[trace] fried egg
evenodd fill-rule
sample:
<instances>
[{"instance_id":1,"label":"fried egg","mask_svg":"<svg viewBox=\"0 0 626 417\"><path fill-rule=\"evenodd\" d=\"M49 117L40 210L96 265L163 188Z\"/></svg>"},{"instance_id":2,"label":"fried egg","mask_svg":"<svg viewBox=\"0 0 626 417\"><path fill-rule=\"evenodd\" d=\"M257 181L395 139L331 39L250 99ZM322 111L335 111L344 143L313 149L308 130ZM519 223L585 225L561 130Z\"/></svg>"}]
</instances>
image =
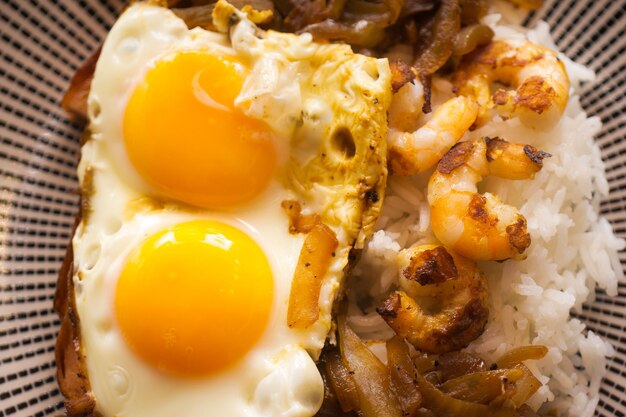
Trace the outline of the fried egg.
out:
<instances>
[{"instance_id":1,"label":"fried egg","mask_svg":"<svg viewBox=\"0 0 626 417\"><path fill-rule=\"evenodd\" d=\"M363 246L373 227L381 205L386 175L386 113L390 99L390 75L387 61L354 54L347 45L316 45L310 36L261 31L228 3L218 2L213 16L220 33L189 28L170 11L149 3L134 3L118 18L103 46L88 99L90 125L78 171L82 189L82 219L73 237L76 307L80 323L81 348L98 414L105 416L312 416L321 405L325 387L315 364L332 325L332 307L342 284L350 252ZM305 235L289 232L289 219L280 204L286 200L300 202L305 213L314 213L337 235L338 248L321 287L318 320L306 329L289 328L287 314L291 285Z\"/></svg>"}]
</instances>

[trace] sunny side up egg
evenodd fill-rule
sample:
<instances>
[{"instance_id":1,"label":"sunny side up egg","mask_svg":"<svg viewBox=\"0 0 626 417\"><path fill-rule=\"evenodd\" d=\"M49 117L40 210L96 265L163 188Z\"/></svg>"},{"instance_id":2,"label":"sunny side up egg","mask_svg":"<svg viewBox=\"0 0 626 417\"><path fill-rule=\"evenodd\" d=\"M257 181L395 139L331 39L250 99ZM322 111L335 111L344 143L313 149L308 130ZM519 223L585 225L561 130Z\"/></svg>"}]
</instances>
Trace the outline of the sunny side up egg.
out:
<instances>
[{"instance_id":1,"label":"sunny side up egg","mask_svg":"<svg viewBox=\"0 0 626 417\"><path fill-rule=\"evenodd\" d=\"M346 45L317 45L309 37L260 31L240 12L221 0L214 10L215 25L222 33L189 28L169 10L147 3L135 3L122 14L107 36L96 69L88 101L90 124L79 167L82 196L82 218L73 238L75 302L80 322L81 347L97 412L104 416L312 416L320 406L325 388L315 363L332 326L332 311L352 249L360 249L372 230L381 205L386 175L386 112L390 99L390 76L387 61L356 55ZM287 318L291 285L306 235L290 232L290 220L280 203L298 201L304 214L314 214L333 231L339 244L321 286L318 319L307 328L290 328Z\"/></svg>"}]
</instances>

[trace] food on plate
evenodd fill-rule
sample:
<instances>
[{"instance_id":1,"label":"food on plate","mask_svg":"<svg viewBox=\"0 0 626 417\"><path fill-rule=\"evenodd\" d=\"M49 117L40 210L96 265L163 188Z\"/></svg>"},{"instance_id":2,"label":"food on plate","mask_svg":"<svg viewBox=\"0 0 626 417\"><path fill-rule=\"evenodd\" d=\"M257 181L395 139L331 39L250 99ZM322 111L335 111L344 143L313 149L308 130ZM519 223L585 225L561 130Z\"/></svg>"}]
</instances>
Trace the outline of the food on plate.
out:
<instances>
[{"instance_id":1,"label":"food on plate","mask_svg":"<svg viewBox=\"0 0 626 417\"><path fill-rule=\"evenodd\" d=\"M488 285L483 273L479 269L475 262L450 253L443 246L423 245L405 250L400 253L400 286L402 290L392 292L377 310L394 332L422 352L441 353L462 349L482 334L489 314L488 301Z\"/></svg>"},{"instance_id":2,"label":"food on plate","mask_svg":"<svg viewBox=\"0 0 626 417\"><path fill-rule=\"evenodd\" d=\"M527 126L543 129L548 129L554 126L560 119L568 102L570 83L563 63L553 51L527 41L510 39L494 41L484 48L477 52L465 57L455 76L455 87L461 95L471 97L481 104L477 124L481 125L487 121L490 108L494 108L504 118L517 117ZM492 85L496 82L511 86L513 90L498 89L492 94Z\"/></svg>"},{"instance_id":3,"label":"food on plate","mask_svg":"<svg viewBox=\"0 0 626 417\"><path fill-rule=\"evenodd\" d=\"M72 305L59 310L67 324L58 341L59 378L69 415L143 415L312 416L323 401L324 386L315 362L332 327L332 310L354 250L362 248L378 217L386 178L386 113L391 97L390 72L386 60L354 54L348 45L313 43L310 38L259 30L245 15L224 1L213 9L216 32L192 29L169 9L149 3L136 3L127 8L110 31L99 56L88 98L88 131L78 171L82 187L83 210L73 238L73 260L57 298ZM286 202L292 202L299 219L312 219L309 227L292 228Z\"/></svg>"},{"instance_id":4,"label":"food on plate","mask_svg":"<svg viewBox=\"0 0 626 417\"><path fill-rule=\"evenodd\" d=\"M479 107L473 100L463 96L459 96L451 99L437 108L431 119L412 133L406 132L411 127L398 126L397 117L405 120L418 119L410 114L402 116L401 112L408 112L416 104L410 103L404 103L394 98L390 113L390 118L394 118L394 124L388 137L389 155L389 167L393 175L413 175L427 170L434 167L452 146L457 143L475 122ZM401 101L404 94L401 89L397 94ZM408 84L402 89L409 89L408 86L413 84Z\"/></svg>"},{"instance_id":5,"label":"food on plate","mask_svg":"<svg viewBox=\"0 0 626 417\"><path fill-rule=\"evenodd\" d=\"M337 319L339 343L342 364L347 370L354 384L354 391L355 397L349 402L356 405L354 409L366 416L401 416L400 403L392 388L390 376L385 366L351 328L347 324L346 317L342 314Z\"/></svg>"},{"instance_id":6,"label":"food on plate","mask_svg":"<svg viewBox=\"0 0 626 417\"><path fill-rule=\"evenodd\" d=\"M497 416L501 417L538 416L525 402L540 388L541 384L523 361L542 359L547 353L547 348L540 346L523 346L512 350L490 365L473 354L454 352L439 354L426 354L413 351L400 336L394 336L384 343L386 355L383 359L377 357L346 323L346 316L340 315L338 319L339 351L335 348L325 351L322 358L327 384L333 388L335 397L341 411L329 411L325 407L320 415L326 416L339 415L357 410L365 417L434 416Z\"/></svg>"},{"instance_id":7,"label":"food on plate","mask_svg":"<svg viewBox=\"0 0 626 417\"><path fill-rule=\"evenodd\" d=\"M423 81L428 94L431 75L444 66L450 57L455 60L488 43L494 35L489 26L479 22L487 11L488 0L444 0L439 8L438 0L410 0L374 2L359 0L334 0L329 2L284 0L277 1L263 0L235 0L233 5L248 12L248 18L262 28L299 33L309 33L319 42L344 42L351 45L355 51L370 55L389 54L391 69L403 68L404 79L398 84L394 84L394 91L417 76ZM198 27L213 31L217 30L213 20L214 0L198 0L191 2L183 0L171 0L164 3L191 28ZM88 75L94 70L86 65L73 79L69 90L62 103L63 107L75 119L87 119L86 96L91 80ZM424 105L427 109L431 102L426 93ZM97 50L89 61L95 64L98 54Z\"/></svg>"},{"instance_id":8,"label":"food on plate","mask_svg":"<svg viewBox=\"0 0 626 417\"><path fill-rule=\"evenodd\" d=\"M312 227L304 240L292 281L287 316L288 325L292 328L299 329L306 329L315 323L319 318L319 298L324 279L336 255L338 241L335 233L327 226L321 223Z\"/></svg>"},{"instance_id":9,"label":"food on plate","mask_svg":"<svg viewBox=\"0 0 626 417\"><path fill-rule=\"evenodd\" d=\"M532 179L536 172L542 168L543 159L550 155L529 145L513 144L499 138L479 138L457 144L442 158L429 180L427 195L430 206L431 226L434 233L443 244L454 251L468 258L476 260L502 260L522 257L531 242L526 220L514 207L504 204L496 195L489 193L479 194L476 186L487 174L507 179Z\"/></svg>"},{"instance_id":10,"label":"food on plate","mask_svg":"<svg viewBox=\"0 0 626 417\"><path fill-rule=\"evenodd\" d=\"M69 415L114 415L343 416L534 416L552 413L590 417L598 399L598 385L610 347L570 315L597 285L614 295L620 267L616 252L625 245L597 215L597 198L607 191L601 159L592 137L600 122L581 111L574 88L590 74L554 50L545 25L530 31L512 25L498 12L505 4L480 0L331 1L325 2L246 0L207 2L176 1L131 3L112 28L101 50L76 75L62 104L75 119L88 119L79 168L82 203L74 237L59 280L56 306L63 321L56 349L59 381ZM527 10L538 6L537 1L510 1Z\"/></svg>"},{"instance_id":11,"label":"food on plate","mask_svg":"<svg viewBox=\"0 0 626 417\"><path fill-rule=\"evenodd\" d=\"M544 63L540 66L560 72L542 74L548 80L556 79L572 83L548 101L555 114L532 108L537 125L521 119L522 112L500 112L493 108L491 92L506 88L515 105L517 82L492 78L486 68L483 75L488 82L488 100L478 104L485 120L468 128L434 168L409 176L397 175L392 168L387 184L384 206L374 234L354 268L347 286L348 292L347 324L385 364L395 363L388 358L393 341L406 337L422 342L401 319L409 317L445 320L451 297L443 285L453 284L451 269L441 256L430 256L431 262L416 270L418 279L428 282L424 271L436 272L429 278L443 283L422 285L403 276L411 262L399 254L410 254L428 245L445 247L446 252L481 260L475 264L486 280L488 316L484 328L461 342L470 344L460 351L435 354L438 365L448 355L467 354L490 365L483 369L465 368L453 383L431 372L435 369L433 356L405 343L394 346L409 351L415 367L414 372L406 359L390 370L400 388L394 388L403 411L413 415L549 415L592 416L599 397L598 390L612 348L569 313L593 295L595 285L614 295L622 272L616 251L624 247L624 241L615 237L605 219L598 218L597 209L601 197L607 193L602 162L592 136L599 130L599 119L586 117L577 100L577 85L592 78L588 71L559 54L543 48L553 48L546 25L540 24L532 31L505 24L501 15L488 13L481 21L494 31L494 41L460 59L450 59L446 68L431 78L430 92L422 82L398 88L389 111L390 138L395 130L413 132L432 121L438 110L455 97L463 97L457 83L475 57L488 53L494 44L525 45L529 51L546 51L531 57ZM505 358L517 356L523 347L523 367L508 363ZM433 113L426 113L423 105L429 92ZM534 65L518 62L520 73ZM329 406L325 416L340 415ZM475 196L478 204L472 205L468 195ZM484 218L484 222L474 223L473 217ZM519 145L499 138L506 138L525 144ZM464 291L454 292L461 300ZM340 402L345 395L334 395ZM441 291L445 296L431 297Z\"/></svg>"}]
</instances>

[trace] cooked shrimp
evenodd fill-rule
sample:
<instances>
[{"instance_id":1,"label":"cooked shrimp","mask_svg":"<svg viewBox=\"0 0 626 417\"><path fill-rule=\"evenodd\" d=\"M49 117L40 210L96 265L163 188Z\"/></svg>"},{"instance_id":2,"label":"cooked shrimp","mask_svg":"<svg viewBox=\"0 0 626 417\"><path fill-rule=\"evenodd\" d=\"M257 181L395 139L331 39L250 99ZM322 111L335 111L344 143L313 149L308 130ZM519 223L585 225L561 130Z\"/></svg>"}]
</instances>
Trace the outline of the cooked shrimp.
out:
<instances>
[{"instance_id":1,"label":"cooked shrimp","mask_svg":"<svg viewBox=\"0 0 626 417\"><path fill-rule=\"evenodd\" d=\"M478 105L471 99L464 97L455 97L442 104L433 114L431 119L424 125L412 133L391 129L388 138L389 153L388 155L390 172L395 175L412 175L433 167L450 148L461 139L474 122L478 113ZM394 121L397 116L390 112L390 120Z\"/></svg>"},{"instance_id":2,"label":"cooked shrimp","mask_svg":"<svg viewBox=\"0 0 626 417\"><path fill-rule=\"evenodd\" d=\"M400 283L404 291L396 291L385 300L378 311L393 330L419 350L435 353L442 353L460 349L466 346L483 332L489 314L487 281L474 262L449 252L441 245L426 245L405 250L400 253L401 276ZM420 303L413 299L418 298Z\"/></svg>"},{"instance_id":3,"label":"cooked shrimp","mask_svg":"<svg viewBox=\"0 0 626 417\"><path fill-rule=\"evenodd\" d=\"M431 225L434 233L445 246L468 258L476 260L502 260L510 258L520 259L531 241L525 219L516 208L504 204L497 196L487 193L482 195L477 192L477 184L487 174L509 179L531 179L542 167L542 160L550 155L529 145L513 144L501 139L481 138L457 144L440 161L428 184L428 199L431 211Z\"/></svg>"},{"instance_id":4,"label":"cooked shrimp","mask_svg":"<svg viewBox=\"0 0 626 417\"><path fill-rule=\"evenodd\" d=\"M492 42L476 52L467 56L454 77L455 90L462 96L473 97L481 106L476 126L484 124L489 119L489 109L494 108L505 118L519 117L524 124L530 127L544 129L552 128L560 119L568 102L570 82L564 66L554 51L524 40L501 40ZM516 90L497 89L492 96L491 88L494 81L510 86Z\"/></svg>"},{"instance_id":5,"label":"cooked shrimp","mask_svg":"<svg viewBox=\"0 0 626 417\"><path fill-rule=\"evenodd\" d=\"M418 81L414 80L403 85L393 96L388 113L388 120L390 129L398 131L412 131L418 128L419 119L422 114L422 107L424 103L424 89L422 84Z\"/></svg>"}]
</instances>

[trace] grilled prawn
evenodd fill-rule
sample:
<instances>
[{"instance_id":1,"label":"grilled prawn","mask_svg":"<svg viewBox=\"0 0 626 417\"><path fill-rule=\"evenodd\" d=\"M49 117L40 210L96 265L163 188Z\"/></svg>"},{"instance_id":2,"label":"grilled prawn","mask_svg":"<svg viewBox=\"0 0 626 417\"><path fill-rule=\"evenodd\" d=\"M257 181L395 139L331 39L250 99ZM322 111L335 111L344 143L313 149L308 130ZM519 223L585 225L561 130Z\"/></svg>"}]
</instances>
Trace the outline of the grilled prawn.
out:
<instances>
[{"instance_id":1,"label":"grilled prawn","mask_svg":"<svg viewBox=\"0 0 626 417\"><path fill-rule=\"evenodd\" d=\"M569 98L570 82L564 66L554 51L524 40L511 40L493 41L485 47L467 56L454 77L455 88L458 94L475 99L481 106L476 126L482 125L489 120L489 110L494 107L504 118L518 117L527 126L539 129L548 129L554 126L562 116ZM514 90L497 89L492 95L491 88L496 82L510 86Z\"/></svg>"},{"instance_id":2,"label":"grilled prawn","mask_svg":"<svg viewBox=\"0 0 626 417\"><path fill-rule=\"evenodd\" d=\"M550 155L531 146L510 143L502 139L481 138L457 144L440 161L428 184L428 199L431 211L431 226L435 235L448 248L468 258L476 260L504 260L510 258L522 259L531 240L525 219L516 208L505 204L496 196L490 193L480 194L477 190L477 185L487 174L509 179L531 179L542 167L542 160Z\"/></svg>"},{"instance_id":3,"label":"grilled prawn","mask_svg":"<svg viewBox=\"0 0 626 417\"><path fill-rule=\"evenodd\" d=\"M389 154L389 165L392 175L412 175L426 170L434 166L453 145L458 142L475 121L480 107L472 99L465 97L455 97L442 104L434 113L431 119L423 126L411 133L390 129L388 138ZM390 116L392 120L399 117L391 111Z\"/></svg>"},{"instance_id":4,"label":"grilled prawn","mask_svg":"<svg viewBox=\"0 0 626 417\"><path fill-rule=\"evenodd\" d=\"M401 269L400 284L403 290L394 292L385 300L378 311L393 330L419 350L435 353L441 353L460 349L466 346L483 332L488 316L488 291L486 279L474 262L447 251L442 245L425 245L403 251L399 254Z\"/></svg>"}]
</instances>

